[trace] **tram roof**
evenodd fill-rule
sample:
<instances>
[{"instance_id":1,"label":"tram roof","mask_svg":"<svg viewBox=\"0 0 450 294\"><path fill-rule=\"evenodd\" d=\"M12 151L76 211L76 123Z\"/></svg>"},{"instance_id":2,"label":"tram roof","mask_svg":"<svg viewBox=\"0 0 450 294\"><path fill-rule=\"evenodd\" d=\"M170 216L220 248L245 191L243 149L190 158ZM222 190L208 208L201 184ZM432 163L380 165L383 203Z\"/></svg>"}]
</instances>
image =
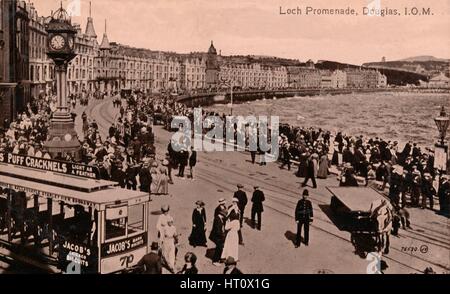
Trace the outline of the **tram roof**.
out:
<instances>
[{"instance_id":1,"label":"tram roof","mask_svg":"<svg viewBox=\"0 0 450 294\"><path fill-rule=\"evenodd\" d=\"M34 182L56 186L75 190L85 192L90 192L106 188L109 186L117 185L117 183L111 181L92 179L71 175L48 171L25 167L17 165L7 164L0 163L0 174L31 181Z\"/></svg>"},{"instance_id":2,"label":"tram roof","mask_svg":"<svg viewBox=\"0 0 450 294\"><path fill-rule=\"evenodd\" d=\"M149 197L148 193L123 189L118 187L110 186L104 189L91 192L84 192L55 186L12 177L10 176L0 176L0 186L6 187L16 190L39 194L39 196L53 199L56 201L63 201L67 203L76 204L87 206L91 206L102 211L106 205L113 204L125 204L132 205L149 201Z\"/></svg>"}]
</instances>

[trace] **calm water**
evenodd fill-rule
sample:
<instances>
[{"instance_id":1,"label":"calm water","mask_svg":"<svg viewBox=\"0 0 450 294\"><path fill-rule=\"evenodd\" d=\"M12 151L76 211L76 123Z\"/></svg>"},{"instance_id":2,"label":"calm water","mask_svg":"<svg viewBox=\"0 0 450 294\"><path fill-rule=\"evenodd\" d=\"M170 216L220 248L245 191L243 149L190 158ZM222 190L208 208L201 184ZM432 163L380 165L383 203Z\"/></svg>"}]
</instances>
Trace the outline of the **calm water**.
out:
<instances>
[{"instance_id":1,"label":"calm water","mask_svg":"<svg viewBox=\"0 0 450 294\"><path fill-rule=\"evenodd\" d=\"M235 104L233 108L233 115L276 115L280 117L280 122L294 125L318 127L333 132L340 131L352 135L361 135L373 137L377 136L387 140L398 140L401 145L410 140L414 141L423 146L431 146L435 141L438 135L437 129L433 119L439 115L441 104L446 107L447 114L450 113L450 95L444 94L396 93L387 93L354 94L301 97L296 97L274 100L259 100L242 104ZM221 113L230 113L229 105L217 105L207 108Z\"/></svg>"}]
</instances>

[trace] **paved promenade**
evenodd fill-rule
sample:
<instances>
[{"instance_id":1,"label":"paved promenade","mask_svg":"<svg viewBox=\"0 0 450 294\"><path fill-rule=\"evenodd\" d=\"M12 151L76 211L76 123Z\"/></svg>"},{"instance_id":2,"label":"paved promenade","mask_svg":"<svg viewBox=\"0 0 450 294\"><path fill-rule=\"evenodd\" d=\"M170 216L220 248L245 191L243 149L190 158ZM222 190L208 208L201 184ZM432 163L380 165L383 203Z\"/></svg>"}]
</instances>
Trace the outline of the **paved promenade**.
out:
<instances>
[{"instance_id":1,"label":"paved promenade","mask_svg":"<svg viewBox=\"0 0 450 294\"><path fill-rule=\"evenodd\" d=\"M280 170L278 163L270 163L266 166L252 165L250 161L250 155L244 152L199 152L194 181L174 177L174 185L169 186L170 196L153 197L150 221L150 238L156 240L155 224L162 204L169 204L178 230L181 235L176 268L182 268L184 254L188 251L194 252L198 258L198 266L200 273L221 273L224 268L213 266L209 258L213 252L214 245L209 240L207 249L203 247L192 248L187 241L191 228L191 216L195 201L201 199L206 203L208 236L212 225L212 214L219 198L223 197L230 202L237 183L243 184L249 200L255 184L259 185L266 196L265 209L262 219L262 231L253 230L249 225L251 205L247 206L244 215L246 219L242 228L245 245L239 248L239 268L245 273L314 273L320 270L325 270L335 273L366 273L369 262L355 253L355 249L350 240L350 233L339 230L333 222L333 217L329 207L331 196L325 186L338 186L338 181L334 175L325 180L318 180L318 189L310 189L310 197L314 207L314 219L310 233L310 246L296 249L293 244L296 228L294 217L294 210L301 193L300 183L304 179L295 177L294 171ZM386 273L417 273L430 266L438 273L450 272L450 221L432 211L410 208L412 230L400 230L400 237L391 236L391 251L384 259L388 265ZM88 116L95 118L104 136L119 111L112 107L111 98L93 102L85 109ZM157 152L159 156L163 156L171 134L157 125L155 132ZM77 131L81 133L81 114L85 107L78 106ZM420 252L420 247L427 248L427 252Z\"/></svg>"}]
</instances>

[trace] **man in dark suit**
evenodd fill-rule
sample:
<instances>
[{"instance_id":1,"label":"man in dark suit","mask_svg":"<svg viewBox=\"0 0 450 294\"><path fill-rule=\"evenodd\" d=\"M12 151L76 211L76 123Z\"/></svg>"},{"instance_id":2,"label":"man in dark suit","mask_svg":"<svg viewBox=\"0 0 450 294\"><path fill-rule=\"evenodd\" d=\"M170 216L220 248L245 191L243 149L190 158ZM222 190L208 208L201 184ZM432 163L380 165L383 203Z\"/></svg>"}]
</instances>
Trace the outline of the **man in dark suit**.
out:
<instances>
[{"instance_id":1,"label":"man in dark suit","mask_svg":"<svg viewBox=\"0 0 450 294\"><path fill-rule=\"evenodd\" d=\"M306 246L308 246L309 240L309 226L313 219L313 210L311 201L308 200L309 193L306 188L303 192L302 199L298 201L295 212L295 218L297 225L296 245L295 246L297 249L300 245L301 241L301 230L304 225L304 242Z\"/></svg>"},{"instance_id":2,"label":"man in dark suit","mask_svg":"<svg viewBox=\"0 0 450 294\"><path fill-rule=\"evenodd\" d=\"M258 230L261 230L261 224L262 220L261 219L261 215L263 211L263 203L265 199L264 193L260 190L258 186L255 186L254 189L253 195L251 200L253 204L252 207L251 213L252 227L255 228L255 225ZM255 220L255 216L257 216L258 220L258 224L256 226Z\"/></svg>"},{"instance_id":3,"label":"man in dark suit","mask_svg":"<svg viewBox=\"0 0 450 294\"><path fill-rule=\"evenodd\" d=\"M225 211L224 212L226 216L228 212L227 210L226 201L224 198L220 198L218 202L218 206L215 209L214 213L214 217L218 215L221 211Z\"/></svg>"},{"instance_id":4,"label":"man in dark suit","mask_svg":"<svg viewBox=\"0 0 450 294\"><path fill-rule=\"evenodd\" d=\"M233 198L237 198L239 201L238 203L238 207L240 211L240 216L239 218L240 224L241 229L242 227L244 212L245 208L248 202L248 199L246 193L241 189L243 189L243 185L241 184L239 184L237 185L238 189L234 194ZM241 230L238 231L239 239L239 244L244 246L242 234Z\"/></svg>"},{"instance_id":5,"label":"man in dark suit","mask_svg":"<svg viewBox=\"0 0 450 294\"><path fill-rule=\"evenodd\" d=\"M224 210L218 210L217 214L214 217L213 225L209 238L212 242L214 242L216 246L212 260L213 261L213 265L218 266L220 266L220 261L224 245L226 234L225 229L225 225L226 211Z\"/></svg>"},{"instance_id":6,"label":"man in dark suit","mask_svg":"<svg viewBox=\"0 0 450 294\"><path fill-rule=\"evenodd\" d=\"M161 258L158 253L158 244L157 242L153 242L151 246L151 252L142 257L142 259L138 262L137 266L144 266L145 270L144 271L145 274L161 274L162 272L162 267Z\"/></svg>"},{"instance_id":7,"label":"man in dark suit","mask_svg":"<svg viewBox=\"0 0 450 294\"><path fill-rule=\"evenodd\" d=\"M225 264L224 274L239 275L244 274L236 267L237 263L234 258L230 256L226 259Z\"/></svg>"}]
</instances>

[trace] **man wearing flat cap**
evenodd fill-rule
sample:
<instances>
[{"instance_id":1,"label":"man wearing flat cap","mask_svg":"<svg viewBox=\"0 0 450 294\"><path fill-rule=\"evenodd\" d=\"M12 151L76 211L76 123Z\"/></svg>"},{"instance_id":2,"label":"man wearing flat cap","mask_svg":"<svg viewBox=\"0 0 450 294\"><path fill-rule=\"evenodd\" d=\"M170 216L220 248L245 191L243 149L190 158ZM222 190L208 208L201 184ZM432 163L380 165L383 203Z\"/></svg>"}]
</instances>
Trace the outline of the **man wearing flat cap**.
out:
<instances>
[{"instance_id":1,"label":"man wearing flat cap","mask_svg":"<svg viewBox=\"0 0 450 294\"><path fill-rule=\"evenodd\" d=\"M263 203L265 199L264 193L260 190L258 186L254 186L254 190L251 201L253 202L251 213L252 226L253 228L257 227L257 230L261 230L261 221L262 223L261 217L263 210ZM257 225L255 219L257 215L258 220Z\"/></svg>"},{"instance_id":2,"label":"man wearing flat cap","mask_svg":"<svg viewBox=\"0 0 450 294\"><path fill-rule=\"evenodd\" d=\"M237 184L238 189L234 194L233 198L237 198L239 201L237 206L238 206L240 213L239 219L240 225L241 229L242 227L243 220L245 208L248 202L248 199L246 194L243 190L243 185L241 184ZM239 237L239 243L240 245L244 245L243 240L242 233L240 229L238 233Z\"/></svg>"}]
</instances>

